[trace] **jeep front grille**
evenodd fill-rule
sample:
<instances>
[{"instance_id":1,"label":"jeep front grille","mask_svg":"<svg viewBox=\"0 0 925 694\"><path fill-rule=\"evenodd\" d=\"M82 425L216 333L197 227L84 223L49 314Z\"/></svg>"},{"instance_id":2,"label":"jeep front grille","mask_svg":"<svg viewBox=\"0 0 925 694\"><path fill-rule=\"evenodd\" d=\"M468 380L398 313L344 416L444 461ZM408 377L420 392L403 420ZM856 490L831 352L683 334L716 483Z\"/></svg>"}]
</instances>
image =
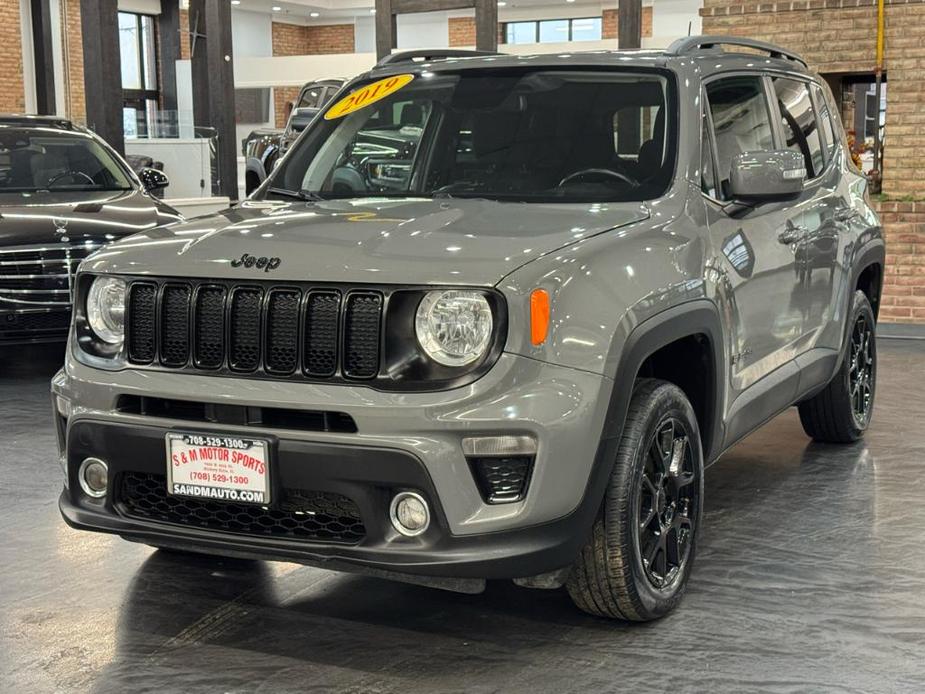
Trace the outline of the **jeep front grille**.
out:
<instances>
[{"instance_id":1,"label":"jeep front grille","mask_svg":"<svg viewBox=\"0 0 925 694\"><path fill-rule=\"evenodd\" d=\"M71 304L71 283L79 262L103 245L93 242L75 243L54 243L16 247L0 248L0 309L17 311L59 309L69 309Z\"/></svg>"},{"instance_id":2,"label":"jeep front grille","mask_svg":"<svg viewBox=\"0 0 925 694\"><path fill-rule=\"evenodd\" d=\"M217 371L287 378L328 379L338 377L357 380L373 379L378 375L381 361L383 295L375 290L277 286L200 281L146 280L131 281L128 294L126 323L128 358L134 364L200 371Z\"/></svg>"}]
</instances>

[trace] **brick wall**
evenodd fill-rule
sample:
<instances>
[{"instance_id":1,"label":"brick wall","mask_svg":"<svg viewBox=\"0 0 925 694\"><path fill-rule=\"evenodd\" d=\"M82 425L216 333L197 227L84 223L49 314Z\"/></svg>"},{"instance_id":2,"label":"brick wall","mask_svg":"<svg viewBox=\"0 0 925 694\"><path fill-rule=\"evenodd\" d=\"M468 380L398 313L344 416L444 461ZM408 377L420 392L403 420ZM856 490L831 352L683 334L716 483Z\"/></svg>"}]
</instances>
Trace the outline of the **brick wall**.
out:
<instances>
[{"instance_id":1,"label":"brick wall","mask_svg":"<svg viewBox=\"0 0 925 694\"><path fill-rule=\"evenodd\" d=\"M19 0L0 0L0 14L4 18L0 26L0 40L3 46L4 56L0 64L0 112L25 112L25 104L21 37L20 28L20 5Z\"/></svg>"},{"instance_id":2,"label":"brick wall","mask_svg":"<svg viewBox=\"0 0 925 694\"><path fill-rule=\"evenodd\" d=\"M275 120L275 127L280 128L284 128L286 124L289 112L289 105L294 104L299 94L301 87L273 87Z\"/></svg>"},{"instance_id":3,"label":"brick wall","mask_svg":"<svg viewBox=\"0 0 925 694\"><path fill-rule=\"evenodd\" d=\"M284 56L352 53L355 49L355 28L353 24L324 25L305 26L278 22L273 22L272 30L273 56Z\"/></svg>"},{"instance_id":4,"label":"brick wall","mask_svg":"<svg viewBox=\"0 0 925 694\"><path fill-rule=\"evenodd\" d=\"M189 15L188 10L181 9L179 13L179 28L181 36L180 43L180 51L181 59L186 60L190 60Z\"/></svg>"},{"instance_id":5,"label":"brick wall","mask_svg":"<svg viewBox=\"0 0 925 694\"><path fill-rule=\"evenodd\" d=\"M619 30L618 15L618 10L615 9L603 10L602 17L602 37L605 39L617 39ZM651 38L653 34L653 6L644 6L642 9L642 36Z\"/></svg>"},{"instance_id":6,"label":"brick wall","mask_svg":"<svg viewBox=\"0 0 925 694\"><path fill-rule=\"evenodd\" d=\"M474 17L452 17L448 19L449 47L458 47L475 46L476 42L476 27Z\"/></svg>"},{"instance_id":7,"label":"brick wall","mask_svg":"<svg viewBox=\"0 0 925 694\"><path fill-rule=\"evenodd\" d=\"M65 109L67 117L79 123L86 123L86 106L84 86L84 74L80 0L61 0L62 23L64 34L64 43L63 47L65 70L67 76Z\"/></svg>"},{"instance_id":8,"label":"brick wall","mask_svg":"<svg viewBox=\"0 0 925 694\"><path fill-rule=\"evenodd\" d=\"M876 204L885 230L888 256L884 278L884 288L879 317L886 322L925 322L925 202L901 201L888 201Z\"/></svg>"},{"instance_id":9,"label":"brick wall","mask_svg":"<svg viewBox=\"0 0 925 694\"><path fill-rule=\"evenodd\" d=\"M886 322L925 322L925 201L910 201L925 198L925 84L920 77L925 64L925 0L885 0L885 65L888 81L883 170L883 191L885 196L905 200L879 203L888 249L881 317ZM743 3L739 0L705 0L701 11L704 34L729 34L767 40L796 51L806 58L812 68L837 82L841 75L874 72L876 57L876 0L799 0L791 2ZM841 111L847 129L853 129L851 105L853 94L842 94Z\"/></svg>"}]
</instances>

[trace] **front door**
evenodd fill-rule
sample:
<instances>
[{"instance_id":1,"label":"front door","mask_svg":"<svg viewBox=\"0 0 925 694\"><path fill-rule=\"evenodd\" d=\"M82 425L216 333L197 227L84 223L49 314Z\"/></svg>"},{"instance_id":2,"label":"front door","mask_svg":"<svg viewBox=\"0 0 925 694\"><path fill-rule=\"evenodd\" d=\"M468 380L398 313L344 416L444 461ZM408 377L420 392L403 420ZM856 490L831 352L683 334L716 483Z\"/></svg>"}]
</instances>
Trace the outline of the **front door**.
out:
<instances>
[{"instance_id":1,"label":"front door","mask_svg":"<svg viewBox=\"0 0 925 694\"><path fill-rule=\"evenodd\" d=\"M740 394L794 359L802 348L806 314L792 244L803 232L803 211L790 201L761 203L750 208L730 204L728 192L732 160L739 153L776 150L772 113L763 77L757 74L721 77L707 83L704 128L704 152L714 149L715 157L706 156L705 166L713 164L712 184L705 179L706 204L710 234L716 253L715 269L720 302L726 315L727 346L730 369L728 402L732 403ZM779 393L775 399L785 398L786 393Z\"/></svg>"}]
</instances>

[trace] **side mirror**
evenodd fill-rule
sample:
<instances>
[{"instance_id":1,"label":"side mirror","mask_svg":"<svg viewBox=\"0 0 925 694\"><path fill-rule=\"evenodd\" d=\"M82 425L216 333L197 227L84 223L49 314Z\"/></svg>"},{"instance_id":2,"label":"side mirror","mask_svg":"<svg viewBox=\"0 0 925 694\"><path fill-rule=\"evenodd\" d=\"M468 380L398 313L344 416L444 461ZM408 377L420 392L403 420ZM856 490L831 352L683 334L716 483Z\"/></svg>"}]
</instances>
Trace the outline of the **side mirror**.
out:
<instances>
[{"instance_id":1,"label":"side mirror","mask_svg":"<svg viewBox=\"0 0 925 694\"><path fill-rule=\"evenodd\" d=\"M149 167L145 167L137 173L146 191L151 192L162 190L169 186L169 179L162 171Z\"/></svg>"},{"instance_id":2,"label":"side mirror","mask_svg":"<svg viewBox=\"0 0 925 694\"><path fill-rule=\"evenodd\" d=\"M770 151L747 152L736 155L732 160L729 183L731 197L736 200L758 201L783 199L795 196L802 190L806 172L803 155L789 150Z\"/></svg>"}]
</instances>

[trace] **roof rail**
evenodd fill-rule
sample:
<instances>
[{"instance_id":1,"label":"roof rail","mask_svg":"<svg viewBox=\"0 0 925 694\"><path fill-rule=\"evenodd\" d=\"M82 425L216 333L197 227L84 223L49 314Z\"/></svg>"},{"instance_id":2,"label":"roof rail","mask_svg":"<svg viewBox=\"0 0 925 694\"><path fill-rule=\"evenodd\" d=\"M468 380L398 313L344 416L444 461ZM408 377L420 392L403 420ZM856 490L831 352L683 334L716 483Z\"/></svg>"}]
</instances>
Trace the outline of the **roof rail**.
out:
<instances>
[{"instance_id":1,"label":"roof rail","mask_svg":"<svg viewBox=\"0 0 925 694\"><path fill-rule=\"evenodd\" d=\"M431 49L429 50L412 50L393 53L382 58L374 67L378 68L386 65L409 62L425 62L443 59L461 57L482 57L503 55L497 52L461 49Z\"/></svg>"},{"instance_id":2,"label":"roof rail","mask_svg":"<svg viewBox=\"0 0 925 694\"><path fill-rule=\"evenodd\" d=\"M779 46L766 42L739 37L719 35L699 35L681 38L676 40L667 48L666 53L672 55L689 55L702 50L710 50L722 45L727 45L743 47L765 52L772 58L787 59L808 67L806 61L798 55Z\"/></svg>"}]
</instances>

